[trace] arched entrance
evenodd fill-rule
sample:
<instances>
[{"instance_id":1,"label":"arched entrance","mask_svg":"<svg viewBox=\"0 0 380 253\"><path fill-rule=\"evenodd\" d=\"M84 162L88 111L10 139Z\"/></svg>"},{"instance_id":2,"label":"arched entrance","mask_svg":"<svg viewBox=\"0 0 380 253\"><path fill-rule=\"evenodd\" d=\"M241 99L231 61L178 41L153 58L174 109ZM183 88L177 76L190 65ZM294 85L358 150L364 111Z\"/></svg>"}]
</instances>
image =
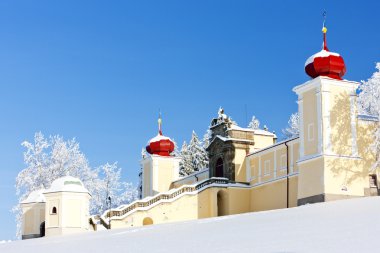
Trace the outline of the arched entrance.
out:
<instances>
[{"instance_id":1,"label":"arched entrance","mask_svg":"<svg viewBox=\"0 0 380 253\"><path fill-rule=\"evenodd\" d=\"M215 176L218 177L222 177L224 176L223 169L224 165L223 167L223 162L222 158L219 158L216 163L215 172Z\"/></svg>"},{"instance_id":2,"label":"arched entrance","mask_svg":"<svg viewBox=\"0 0 380 253\"><path fill-rule=\"evenodd\" d=\"M45 221L41 223L40 226L40 237L44 237L45 235Z\"/></svg>"},{"instance_id":3,"label":"arched entrance","mask_svg":"<svg viewBox=\"0 0 380 253\"><path fill-rule=\"evenodd\" d=\"M222 190L219 190L217 194L217 215L220 216L228 215L228 196L226 192Z\"/></svg>"},{"instance_id":4,"label":"arched entrance","mask_svg":"<svg viewBox=\"0 0 380 253\"><path fill-rule=\"evenodd\" d=\"M154 224L153 223L153 220L149 217L147 217L143 219L143 226L150 225Z\"/></svg>"}]
</instances>

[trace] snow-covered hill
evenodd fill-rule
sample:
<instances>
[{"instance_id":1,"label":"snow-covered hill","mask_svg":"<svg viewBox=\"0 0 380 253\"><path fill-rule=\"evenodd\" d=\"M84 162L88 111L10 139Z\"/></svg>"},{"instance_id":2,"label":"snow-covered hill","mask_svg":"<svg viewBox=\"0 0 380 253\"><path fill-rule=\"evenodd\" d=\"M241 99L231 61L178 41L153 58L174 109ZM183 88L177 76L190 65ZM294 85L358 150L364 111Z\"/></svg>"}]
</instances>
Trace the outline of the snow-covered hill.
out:
<instances>
[{"instance_id":1,"label":"snow-covered hill","mask_svg":"<svg viewBox=\"0 0 380 253\"><path fill-rule=\"evenodd\" d=\"M136 228L86 233L82 234L58 237L43 238L12 242L0 245L0 253L24 252L55 253L115 252L215 252L379 252L378 239L380 235L380 197L370 197L309 205L296 208L245 214L193 221L158 225Z\"/></svg>"}]
</instances>

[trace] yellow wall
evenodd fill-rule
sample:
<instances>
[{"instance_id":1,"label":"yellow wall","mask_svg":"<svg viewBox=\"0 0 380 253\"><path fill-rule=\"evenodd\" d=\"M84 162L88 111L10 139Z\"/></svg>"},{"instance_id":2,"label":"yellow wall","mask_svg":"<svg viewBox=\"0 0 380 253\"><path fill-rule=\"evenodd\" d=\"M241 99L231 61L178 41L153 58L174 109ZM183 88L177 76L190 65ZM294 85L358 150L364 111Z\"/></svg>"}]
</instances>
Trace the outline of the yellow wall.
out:
<instances>
[{"instance_id":1,"label":"yellow wall","mask_svg":"<svg viewBox=\"0 0 380 253\"><path fill-rule=\"evenodd\" d=\"M255 134L254 137L255 146L254 144L254 150L257 150L273 145L275 143L276 139L271 136L261 135ZM252 151L254 151L253 150L249 150Z\"/></svg>"},{"instance_id":2,"label":"yellow wall","mask_svg":"<svg viewBox=\"0 0 380 253\"><path fill-rule=\"evenodd\" d=\"M154 224L159 224L163 223L190 220L204 218L214 217L218 216L218 208L223 208L222 214L219 213L221 215L244 213L250 211L250 189L246 188L239 188L231 187L227 188L221 187L210 187L196 194L186 194L168 203L160 203L151 207L146 210L138 210L121 219L112 219L111 226L113 228L142 226L144 219L148 217L152 219ZM218 198L218 194L223 197ZM218 203L218 199L221 201Z\"/></svg>"},{"instance_id":3,"label":"yellow wall","mask_svg":"<svg viewBox=\"0 0 380 253\"><path fill-rule=\"evenodd\" d=\"M256 186L251 189L251 211L260 211L276 209L283 208L287 207L287 179L281 179L273 182ZM289 207L293 207L297 206L297 185L298 181L297 177L290 177L289 180Z\"/></svg>"},{"instance_id":4,"label":"yellow wall","mask_svg":"<svg viewBox=\"0 0 380 253\"><path fill-rule=\"evenodd\" d=\"M235 181L240 182L246 182L246 166L245 164L246 150L242 149L235 149L235 156L233 161L235 165Z\"/></svg>"},{"instance_id":5,"label":"yellow wall","mask_svg":"<svg viewBox=\"0 0 380 253\"><path fill-rule=\"evenodd\" d=\"M352 140L351 117L350 92L350 90L345 87L341 87L330 85L330 109L331 107L330 116L331 136L331 140L332 152L335 154L344 155L348 156L352 155ZM355 119L356 121L356 114Z\"/></svg>"},{"instance_id":6,"label":"yellow wall","mask_svg":"<svg viewBox=\"0 0 380 253\"><path fill-rule=\"evenodd\" d=\"M157 161L158 163L158 170L153 173L158 173L158 183L157 188L158 186L158 192L164 192L170 189L170 186L171 182L178 178L178 176L174 174L174 164L172 160L170 159L161 159Z\"/></svg>"},{"instance_id":7,"label":"yellow wall","mask_svg":"<svg viewBox=\"0 0 380 253\"><path fill-rule=\"evenodd\" d=\"M319 157L319 158L299 164L298 188L298 199L304 198L321 194L324 192L324 161L323 157Z\"/></svg>"}]
</instances>

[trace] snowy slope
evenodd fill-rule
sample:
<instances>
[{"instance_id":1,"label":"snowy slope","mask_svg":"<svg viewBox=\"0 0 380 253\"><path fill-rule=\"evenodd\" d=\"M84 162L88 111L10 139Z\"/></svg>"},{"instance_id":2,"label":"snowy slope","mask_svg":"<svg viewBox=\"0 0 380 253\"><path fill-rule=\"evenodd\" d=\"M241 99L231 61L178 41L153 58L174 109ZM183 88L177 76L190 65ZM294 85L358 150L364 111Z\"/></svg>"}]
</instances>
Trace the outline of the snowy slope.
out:
<instances>
[{"instance_id":1,"label":"snowy slope","mask_svg":"<svg viewBox=\"0 0 380 253\"><path fill-rule=\"evenodd\" d=\"M362 198L303 206L296 208L245 214L178 223L166 224L137 228L86 233L78 235L34 239L0 244L0 253L23 252L60 253L93 252L232 252L380 252L377 242L380 235L380 197L372 197L370 198Z\"/></svg>"}]
</instances>

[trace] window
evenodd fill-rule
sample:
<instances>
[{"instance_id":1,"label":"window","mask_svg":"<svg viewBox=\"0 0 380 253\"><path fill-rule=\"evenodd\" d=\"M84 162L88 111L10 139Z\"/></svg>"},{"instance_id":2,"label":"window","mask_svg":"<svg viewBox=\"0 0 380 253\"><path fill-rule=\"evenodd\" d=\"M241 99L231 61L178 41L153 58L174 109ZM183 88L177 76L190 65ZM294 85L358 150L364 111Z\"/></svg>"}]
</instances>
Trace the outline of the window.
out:
<instances>
[{"instance_id":1,"label":"window","mask_svg":"<svg viewBox=\"0 0 380 253\"><path fill-rule=\"evenodd\" d=\"M270 175L270 160L266 160L264 163L264 176L266 175Z\"/></svg>"},{"instance_id":2,"label":"window","mask_svg":"<svg viewBox=\"0 0 380 253\"><path fill-rule=\"evenodd\" d=\"M314 139L314 124L312 123L308 125L308 141L313 141Z\"/></svg>"},{"instance_id":3,"label":"window","mask_svg":"<svg viewBox=\"0 0 380 253\"><path fill-rule=\"evenodd\" d=\"M373 175L369 175L369 184L370 188L377 188L377 175L375 174L371 174Z\"/></svg>"},{"instance_id":4,"label":"window","mask_svg":"<svg viewBox=\"0 0 380 253\"><path fill-rule=\"evenodd\" d=\"M280 167L281 165L280 169L282 170L286 170L287 165L287 161L286 156L285 154L281 156L281 163Z\"/></svg>"},{"instance_id":5,"label":"window","mask_svg":"<svg viewBox=\"0 0 380 253\"><path fill-rule=\"evenodd\" d=\"M57 208L55 207L53 207L51 211L51 214L57 214Z\"/></svg>"}]
</instances>

